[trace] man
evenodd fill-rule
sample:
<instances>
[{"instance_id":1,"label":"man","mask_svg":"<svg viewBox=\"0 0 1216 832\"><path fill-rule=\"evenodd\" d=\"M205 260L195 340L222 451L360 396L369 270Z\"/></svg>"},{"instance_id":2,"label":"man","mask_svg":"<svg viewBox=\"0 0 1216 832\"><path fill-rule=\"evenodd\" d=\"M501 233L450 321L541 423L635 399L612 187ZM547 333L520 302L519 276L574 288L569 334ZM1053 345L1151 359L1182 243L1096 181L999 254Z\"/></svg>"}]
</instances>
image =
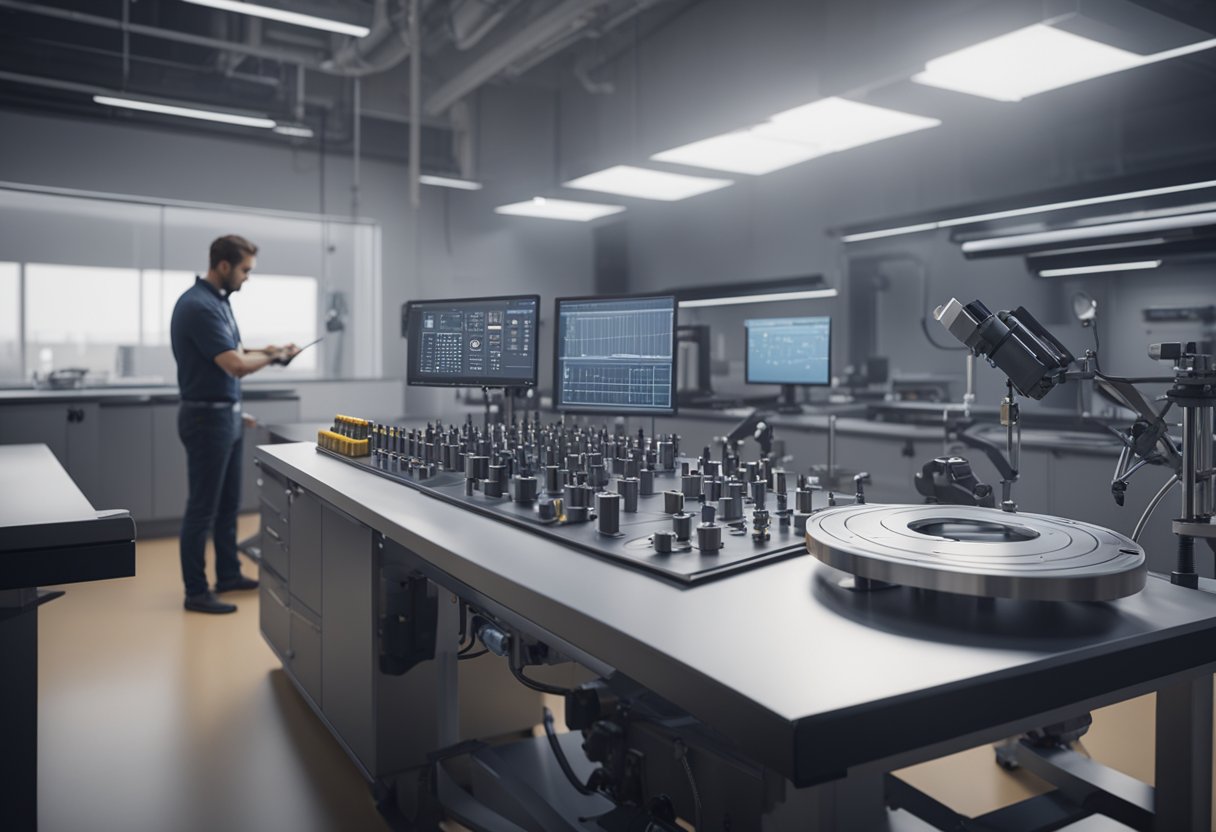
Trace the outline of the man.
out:
<instances>
[{"instance_id":1,"label":"man","mask_svg":"<svg viewBox=\"0 0 1216 832\"><path fill-rule=\"evenodd\" d=\"M237 554L236 523L240 497L243 432L240 379L271 364L286 364L299 351L294 345L245 350L228 298L241 288L255 266L257 247L240 236L230 235L216 239L210 246L210 265L206 277L200 278L177 301L171 319L171 343L176 362L181 401L177 429L187 454L188 498L180 534L180 555L187 610L214 614L235 612L236 605L219 600L217 593L258 588L258 581L241 575ZM213 592L208 585L205 570L205 548L209 530L215 546L217 583Z\"/></svg>"}]
</instances>

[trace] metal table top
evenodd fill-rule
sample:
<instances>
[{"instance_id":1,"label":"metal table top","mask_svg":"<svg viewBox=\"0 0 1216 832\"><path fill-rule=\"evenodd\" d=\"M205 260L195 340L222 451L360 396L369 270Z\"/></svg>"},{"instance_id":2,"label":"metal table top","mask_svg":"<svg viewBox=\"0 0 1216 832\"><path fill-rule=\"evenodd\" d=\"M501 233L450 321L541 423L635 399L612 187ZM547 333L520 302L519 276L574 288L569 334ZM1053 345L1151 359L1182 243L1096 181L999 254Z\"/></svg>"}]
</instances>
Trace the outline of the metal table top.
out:
<instances>
[{"instance_id":1,"label":"metal table top","mask_svg":"<svg viewBox=\"0 0 1216 832\"><path fill-rule=\"evenodd\" d=\"M802 785L840 777L845 770L1122 691L1216 663L1216 598L1153 578L1140 594L1109 603L978 600L902 588L873 594L854 594L836 585L842 574L808 556L782 561L711 584L684 589L473 514L319 454L310 442L259 447L260 461L421 556L433 568L597 660L619 670L719 730L747 754Z\"/></svg>"},{"instance_id":2,"label":"metal table top","mask_svg":"<svg viewBox=\"0 0 1216 832\"><path fill-rule=\"evenodd\" d=\"M45 444L0 446L0 590L128 576L134 575L134 550L135 524L126 512L97 512Z\"/></svg>"}]
</instances>

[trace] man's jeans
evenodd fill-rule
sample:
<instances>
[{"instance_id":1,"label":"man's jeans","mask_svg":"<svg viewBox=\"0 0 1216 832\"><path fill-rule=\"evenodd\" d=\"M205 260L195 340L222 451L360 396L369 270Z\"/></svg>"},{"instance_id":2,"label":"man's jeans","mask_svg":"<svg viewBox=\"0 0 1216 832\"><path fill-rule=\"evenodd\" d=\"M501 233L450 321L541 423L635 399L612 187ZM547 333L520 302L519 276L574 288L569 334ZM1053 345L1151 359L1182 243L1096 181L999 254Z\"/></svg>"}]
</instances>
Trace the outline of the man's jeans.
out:
<instances>
[{"instance_id":1,"label":"man's jeans","mask_svg":"<svg viewBox=\"0 0 1216 832\"><path fill-rule=\"evenodd\" d=\"M178 415L178 434L186 450L189 494L181 529L180 542L181 569L187 597L208 591L205 569L205 550L208 531L212 533L215 546L217 583L235 581L240 575L236 544L236 525L242 476L243 425L239 406L219 408L183 402Z\"/></svg>"}]
</instances>

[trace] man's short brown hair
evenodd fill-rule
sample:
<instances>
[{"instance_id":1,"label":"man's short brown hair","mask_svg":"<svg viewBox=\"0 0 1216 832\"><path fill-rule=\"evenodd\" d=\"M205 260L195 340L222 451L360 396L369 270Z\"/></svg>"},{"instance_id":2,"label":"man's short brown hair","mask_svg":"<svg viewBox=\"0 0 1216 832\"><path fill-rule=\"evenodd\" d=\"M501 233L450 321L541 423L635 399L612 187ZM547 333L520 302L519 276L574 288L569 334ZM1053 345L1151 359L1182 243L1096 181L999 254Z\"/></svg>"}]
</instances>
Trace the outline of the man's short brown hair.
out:
<instances>
[{"instance_id":1,"label":"man's short brown hair","mask_svg":"<svg viewBox=\"0 0 1216 832\"><path fill-rule=\"evenodd\" d=\"M228 262L235 268L248 256L256 255L258 251L257 246L239 235L226 235L213 241L210 247L210 268L215 270L221 262Z\"/></svg>"}]
</instances>

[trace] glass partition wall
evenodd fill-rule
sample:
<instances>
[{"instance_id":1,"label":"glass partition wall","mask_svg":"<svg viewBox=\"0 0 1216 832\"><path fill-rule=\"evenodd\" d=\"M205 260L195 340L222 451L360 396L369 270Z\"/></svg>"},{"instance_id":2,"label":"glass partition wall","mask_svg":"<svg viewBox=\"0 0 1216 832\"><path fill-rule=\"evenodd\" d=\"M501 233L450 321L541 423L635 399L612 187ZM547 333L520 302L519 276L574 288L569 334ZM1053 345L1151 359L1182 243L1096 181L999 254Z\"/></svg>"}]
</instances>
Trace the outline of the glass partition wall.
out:
<instances>
[{"instance_id":1,"label":"glass partition wall","mask_svg":"<svg viewBox=\"0 0 1216 832\"><path fill-rule=\"evenodd\" d=\"M215 237L236 233L259 246L256 271L231 302L247 347L326 339L300 355L289 368L273 368L262 376L331 378L376 377L380 372L380 323L376 308L380 285L380 227L368 221L213 205L167 202L105 194L0 186L0 384L22 384L65 368L87 368L90 382L127 384L174 383L175 369L169 342L169 319L177 297L207 268L208 246Z\"/></svg>"}]
</instances>

